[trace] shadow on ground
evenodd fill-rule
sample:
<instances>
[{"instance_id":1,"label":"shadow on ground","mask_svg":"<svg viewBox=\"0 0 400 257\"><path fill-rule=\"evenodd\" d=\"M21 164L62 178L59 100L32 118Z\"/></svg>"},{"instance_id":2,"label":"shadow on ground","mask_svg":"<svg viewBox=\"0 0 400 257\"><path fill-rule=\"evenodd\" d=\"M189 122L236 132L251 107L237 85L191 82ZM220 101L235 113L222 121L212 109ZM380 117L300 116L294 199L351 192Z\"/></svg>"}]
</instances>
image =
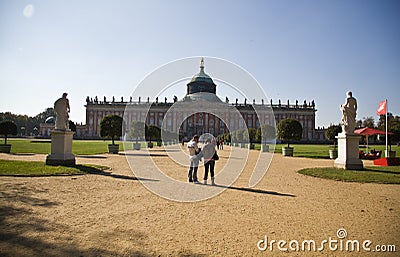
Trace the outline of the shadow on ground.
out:
<instances>
[{"instance_id":1,"label":"shadow on ground","mask_svg":"<svg viewBox=\"0 0 400 257\"><path fill-rule=\"evenodd\" d=\"M219 187L228 189L241 191L254 193L261 194L272 195L281 196L292 197L296 197L296 196L291 194L281 193L278 192L265 190L253 188L243 187L228 186L220 185L216 184L218 185L214 185L215 187ZM213 186L211 185L206 185L209 186Z\"/></svg>"},{"instance_id":2,"label":"shadow on ground","mask_svg":"<svg viewBox=\"0 0 400 257\"><path fill-rule=\"evenodd\" d=\"M102 155L75 155L76 157L81 158L97 159L107 159L107 157Z\"/></svg>"},{"instance_id":3,"label":"shadow on ground","mask_svg":"<svg viewBox=\"0 0 400 257\"><path fill-rule=\"evenodd\" d=\"M166 154L154 153L119 153L119 155L130 156L137 156L144 157L148 156L153 157L168 157L168 154L165 153L165 150L164 153Z\"/></svg>"},{"instance_id":4,"label":"shadow on ground","mask_svg":"<svg viewBox=\"0 0 400 257\"><path fill-rule=\"evenodd\" d=\"M81 171L82 172L88 174L98 175L110 177L118 179L134 180L139 181L139 180L148 181L153 181L155 182L159 180L157 180L145 178L142 178L131 176L117 174L111 173L113 172L108 172L103 169L100 169L95 167L84 165L76 165L73 167L75 167Z\"/></svg>"},{"instance_id":5,"label":"shadow on ground","mask_svg":"<svg viewBox=\"0 0 400 257\"><path fill-rule=\"evenodd\" d=\"M59 202L34 196L38 194L46 193L46 190L39 190L32 187L28 187L23 183L0 183L0 256L145 256L155 256L156 254L151 252L132 250L133 249L141 249L141 241L136 240L132 241L133 247L126 249L121 249L116 245L112 244L118 240L118 232L110 241L107 237L108 248L105 244L95 243L96 247L86 247L82 246L82 242L73 237L80 231L75 231L73 227L68 226L58 222L38 217L37 213L34 209L41 208L52 208L56 209L60 204ZM147 239L147 236L140 232L133 231L128 232L134 237ZM109 249L119 249L118 252Z\"/></svg>"},{"instance_id":6,"label":"shadow on ground","mask_svg":"<svg viewBox=\"0 0 400 257\"><path fill-rule=\"evenodd\" d=\"M278 196L293 197L297 197L294 195L285 193L281 193L273 191L264 190L260 189L248 188L242 187L228 186L220 185L216 185L214 186L228 189L249 192L261 194L265 194Z\"/></svg>"}]
</instances>

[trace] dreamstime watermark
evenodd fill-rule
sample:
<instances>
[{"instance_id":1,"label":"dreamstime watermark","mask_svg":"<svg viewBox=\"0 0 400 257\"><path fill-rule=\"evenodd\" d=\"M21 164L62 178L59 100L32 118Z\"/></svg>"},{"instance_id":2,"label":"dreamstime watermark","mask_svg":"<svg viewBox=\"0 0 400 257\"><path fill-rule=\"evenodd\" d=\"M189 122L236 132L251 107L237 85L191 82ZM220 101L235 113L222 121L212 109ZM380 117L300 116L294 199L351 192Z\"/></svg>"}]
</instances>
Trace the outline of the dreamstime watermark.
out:
<instances>
[{"instance_id":1,"label":"dreamstime watermark","mask_svg":"<svg viewBox=\"0 0 400 257\"><path fill-rule=\"evenodd\" d=\"M310 239L300 240L281 240L269 239L266 234L263 239L257 242L257 248L261 251L267 251L265 250L273 251L276 249L282 252L320 252L326 250L332 251L351 252L396 252L396 246L393 244L375 244L370 240L348 239L347 231L343 228L339 228L336 233L336 236L325 239L318 241Z\"/></svg>"},{"instance_id":2,"label":"dreamstime watermark","mask_svg":"<svg viewBox=\"0 0 400 257\"><path fill-rule=\"evenodd\" d=\"M179 135L189 126L198 134L205 134L210 133L205 125L210 117L215 117L231 135L231 144L241 143L249 145L248 123L238 108L250 108L257 117L257 126L263 128L272 127L275 131L275 119L271 105L263 103L268 98L259 84L252 75L239 66L223 59L211 57L206 57L202 63L201 70L197 77L192 77L198 70L201 57L190 57L168 63L158 68L148 75L135 89L131 96L135 100L127 104L124 113L123 131L124 145L127 160L133 173L144 186L154 193L167 199L182 202L193 202L208 199L219 194L235 182L245 167L249 152L249 148L232 147L229 154L229 158L224 167L219 167L215 180L221 186L211 187L190 184L185 181L180 181L170 176L171 171L166 170L155 163L148 148L143 148L139 151L130 150L135 140L145 142L145 124L153 124L161 128L161 136L163 148L169 159L181 166L188 168L190 162L187 152L180 145ZM270 146L270 152L259 151L256 163L249 181L249 187L254 187L264 176L271 162L275 145L275 136L270 129L262 129L262 141ZM243 100L248 99L246 105L224 101L217 97L218 91L222 86L237 93ZM200 89L200 93L191 93L189 84L192 78L202 81L213 81L217 86L217 95L206 88ZM181 91L188 93L182 100L175 97L173 103L168 104L167 99L159 101L159 97L178 85ZM231 133L242 130L241 137L235 136ZM133 134L131 128L134 126L140 130ZM190 117L201 117L197 121ZM204 73L204 66L209 76ZM139 122L143 126L135 126Z\"/></svg>"}]
</instances>

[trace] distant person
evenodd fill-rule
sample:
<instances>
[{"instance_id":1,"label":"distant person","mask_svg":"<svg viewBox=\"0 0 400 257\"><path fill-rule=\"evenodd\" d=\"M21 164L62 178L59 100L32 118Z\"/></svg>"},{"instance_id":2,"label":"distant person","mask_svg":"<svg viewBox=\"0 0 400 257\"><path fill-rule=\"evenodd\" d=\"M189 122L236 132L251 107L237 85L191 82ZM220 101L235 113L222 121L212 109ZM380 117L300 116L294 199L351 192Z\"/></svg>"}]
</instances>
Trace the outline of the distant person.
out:
<instances>
[{"instance_id":1,"label":"distant person","mask_svg":"<svg viewBox=\"0 0 400 257\"><path fill-rule=\"evenodd\" d=\"M189 153L190 159L190 167L188 172L188 176L189 182L199 183L198 179L197 178L197 174L199 162L199 159L197 155L200 153L200 150L198 146L199 137L198 135L194 135L192 139L189 141L187 145Z\"/></svg>"},{"instance_id":2,"label":"distant person","mask_svg":"<svg viewBox=\"0 0 400 257\"><path fill-rule=\"evenodd\" d=\"M223 147L224 143L222 139L220 140L219 141L219 145L218 149L221 150L223 150Z\"/></svg>"},{"instance_id":3,"label":"distant person","mask_svg":"<svg viewBox=\"0 0 400 257\"><path fill-rule=\"evenodd\" d=\"M208 139L207 139L205 144L202 149L202 151L204 159L204 166L205 170L204 177L204 184L207 185L208 175L209 171L210 172L212 185L215 185L214 174L215 163L214 156L215 152L216 154L215 144L214 140Z\"/></svg>"}]
</instances>

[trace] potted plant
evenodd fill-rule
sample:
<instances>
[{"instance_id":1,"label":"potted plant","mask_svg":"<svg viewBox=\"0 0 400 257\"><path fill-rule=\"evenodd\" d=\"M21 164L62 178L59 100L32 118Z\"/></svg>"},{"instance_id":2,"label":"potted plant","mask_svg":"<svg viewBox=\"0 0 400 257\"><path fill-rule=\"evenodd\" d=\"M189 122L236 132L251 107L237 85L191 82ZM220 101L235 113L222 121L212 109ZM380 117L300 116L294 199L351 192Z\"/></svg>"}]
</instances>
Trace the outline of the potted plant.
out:
<instances>
[{"instance_id":1,"label":"potted plant","mask_svg":"<svg viewBox=\"0 0 400 257\"><path fill-rule=\"evenodd\" d=\"M287 141L287 147L282 147L282 152L283 156L293 156L293 147L289 146L290 141L297 141L301 140L302 136L302 127L299 121L296 120L291 118L281 120L278 124L277 129L277 138L283 141Z\"/></svg>"},{"instance_id":2,"label":"potted plant","mask_svg":"<svg viewBox=\"0 0 400 257\"><path fill-rule=\"evenodd\" d=\"M147 129L148 129L147 125L143 122L139 121L133 121L131 124L131 128L129 134L130 137L136 140L135 144L134 142L133 145L133 150L140 150L141 146L140 142L139 144L139 139L142 140L143 140L146 134Z\"/></svg>"},{"instance_id":3,"label":"potted plant","mask_svg":"<svg viewBox=\"0 0 400 257\"><path fill-rule=\"evenodd\" d=\"M330 159L336 159L338 156L338 152L336 148L336 140L337 142L336 136L340 133L342 132L342 127L339 125L332 125L328 127L325 133L325 137L329 140L333 140L334 144L334 149L330 149L329 152Z\"/></svg>"},{"instance_id":4,"label":"potted plant","mask_svg":"<svg viewBox=\"0 0 400 257\"><path fill-rule=\"evenodd\" d=\"M258 126L257 131L255 137L255 139L256 141L261 143L261 151L264 152L269 152L269 145L265 142L271 141L275 139L276 132L275 127L274 127L270 125L263 125L259 127Z\"/></svg>"},{"instance_id":5,"label":"potted plant","mask_svg":"<svg viewBox=\"0 0 400 257\"><path fill-rule=\"evenodd\" d=\"M10 153L11 149L11 144L7 144L7 136L10 135L17 135L17 126L11 121L4 121L0 123L0 135L4 135L5 140L4 144L0 145L0 152L3 153Z\"/></svg>"},{"instance_id":6,"label":"potted plant","mask_svg":"<svg viewBox=\"0 0 400 257\"><path fill-rule=\"evenodd\" d=\"M118 138L122 136L122 124L123 120L121 116L115 115L107 115L101 120L100 125L100 136L104 138L111 138L113 143L108 145L108 149L109 153L118 154L119 150L119 144L115 144L115 138Z\"/></svg>"}]
</instances>

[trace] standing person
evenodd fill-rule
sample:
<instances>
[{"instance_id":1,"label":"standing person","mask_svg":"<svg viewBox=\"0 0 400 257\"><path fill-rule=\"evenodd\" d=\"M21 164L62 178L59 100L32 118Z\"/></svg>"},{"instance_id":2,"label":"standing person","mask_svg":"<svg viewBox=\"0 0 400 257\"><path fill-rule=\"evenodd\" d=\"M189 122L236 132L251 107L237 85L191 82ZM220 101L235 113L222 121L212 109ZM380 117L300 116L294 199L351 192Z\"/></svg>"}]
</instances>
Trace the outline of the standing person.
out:
<instances>
[{"instance_id":1,"label":"standing person","mask_svg":"<svg viewBox=\"0 0 400 257\"><path fill-rule=\"evenodd\" d=\"M197 177L197 172L199 163L199 159L197 155L198 154L200 153L200 150L198 146L199 137L198 135L194 135L192 139L189 141L187 145L190 157L190 167L188 172L188 176L189 182L199 183Z\"/></svg>"},{"instance_id":2,"label":"standing person","mask_svg":"<svg viewBox=\"0 0 400 257\"><path fill-rule=\"evenodd\" d=\"M204 176L204 183L206 186L208 177L208 172L210 171L212 185L215 185L214 174L215 162L214 157L214 153L216 152L214 140L207 139L205 144L202 149L204 160L205 173Z\"/></svg>"},{"instance_id":3,"label":"standing person","mask_svg":"<svg viewBox=\"0 0 400 257\"><path fill-rule=\"evenodd\" d=\"M223 147L224 143L222 139L219 141L220 147L219 145L219 150L223 150Z\"/></svg>"}]
</instances>

